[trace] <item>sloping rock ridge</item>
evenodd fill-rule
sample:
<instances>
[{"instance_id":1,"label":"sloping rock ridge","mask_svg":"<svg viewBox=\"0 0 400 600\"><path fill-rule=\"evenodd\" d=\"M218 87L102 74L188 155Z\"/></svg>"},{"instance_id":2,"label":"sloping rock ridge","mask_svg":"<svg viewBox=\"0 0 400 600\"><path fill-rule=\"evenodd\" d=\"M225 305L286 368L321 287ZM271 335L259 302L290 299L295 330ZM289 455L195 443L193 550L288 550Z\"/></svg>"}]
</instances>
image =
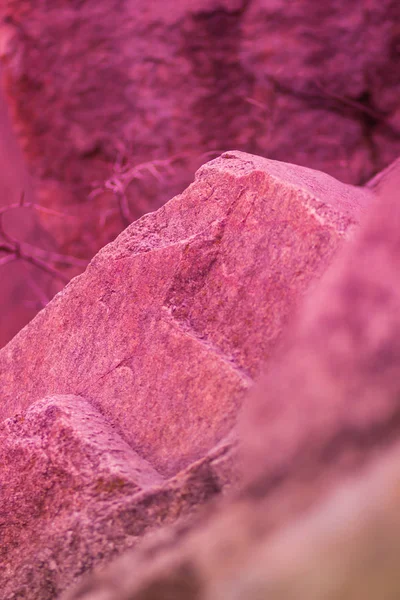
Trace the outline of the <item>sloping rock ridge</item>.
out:
<instances>
[{"instance_id":1,"label":"sloping rock ridge","mask_svg":"<svg viewBox=\"0 0 400 600\"><path fill-rule=\"evenodd\" d=\"M368 191L341 184L328 176L297 167L236 153L229 153L201 168L193 185L158 211L140 219L97 255L83 275L76 278L0 354L0 384L3 396L0 416L7 417L49 394L77 394L93 402L132 446L161 473L171 475L202 455L230 431L242 398L262 364L269 357L290 314L311 280L321 273L373 194Z\"/></svg>"},{"instance_id":2,"label":"sloping rock ridge","mask_svg":"<svg viewBox=\"0 0 400 600\"><path fill-rule=\"evenodd\" d=\"M0 415L2 419L0 476L3 576L1 598L53 598L88 570L137 543L144 534L179 518L190 519L198 508L234 483L238 476L236 453L236 421L244 398L264 364L274 357L282 336L309 288L313 288L342 244L354 236L358 222L374 198L374 188L364 189L342 184L331 177L312 170L233 151L201 167L192 186L156 212L144 216L96 255L84 274L74 279L41 313L0 352Z\"/></svg>"}]
</instances>

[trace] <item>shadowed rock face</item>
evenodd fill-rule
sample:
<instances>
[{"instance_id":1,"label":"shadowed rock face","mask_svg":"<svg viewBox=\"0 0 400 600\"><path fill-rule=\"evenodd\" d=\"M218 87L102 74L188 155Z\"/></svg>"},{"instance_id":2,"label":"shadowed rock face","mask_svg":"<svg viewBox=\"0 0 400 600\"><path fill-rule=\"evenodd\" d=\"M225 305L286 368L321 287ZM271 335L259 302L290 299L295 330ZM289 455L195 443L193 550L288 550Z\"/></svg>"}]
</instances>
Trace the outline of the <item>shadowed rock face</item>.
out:
<instances>
[{"instance_id":1,"label":"shadowed rock face","mask_svg":"<svg viewBox=\"0 0 400 600\"><path fill-rule=\"evenodd\" d=\"M306 292L322 274L342 243L353 236L358 220L374 198L374 192L345 185L322 173L233 151L203 166L192 185L158 211L140 219L97 255L84 274L74 279L45 309L0 352L0 414L5 420L1 428L0 493L4 577L1 586L4 600L20 596L50 600L83 573L136 543L145 533L189 515L237 479L235 424L242 400L264 363L274 356L281 334Z\"/></svg>"},{"instance_id":2,"label":"shadowed rock face","mask_svg":"<svg viewBox=\"0 0 400 600\"><path fill-rule=\"evenodd\" d=\"M1 179L0 183L1 187L0 204L1 207L19 202L22 193L25 194L27 201L32 202L33 198L32 185L14 132L12 128L5 99L2 92L0 94L0 157ZM25 235L29 234L29 226L26 225L27 229L22 229L21 234ZM0 70L0 77L2 72Z\"/></svg>"},{"instance_id":3,"label":"shadowed rock face","mask_svg":"<svg viewBox=\"0 0 400 600\"><path fill-rule=\"evenodd\" d=\"M133 600L174 598L174 600L230 600L268 598L283 600L321 600L328 597L333 600L376 599L383 596L389 600L395 600L399 597L398 560L400 538L398 488L399 484L399 445L388 458L371 466L366 473L340 485L330 497L286 527L282 526L274 536L263 536L262 517L258 514L258 522L254 522L251 513L255 509L251 502L248 512L240 512L232 503L216 513L210 523L183 536L176 528L166 528L152 539L145 540L136 551L126 553L103 571L86 578L84 582L61 596L62 600Z\"/></svg>"},{"instance_id":4,"label":"shadowed rock face","mask_svg":"<svg viewBox=\"0 0 400 600\"><path fill-rule=\"evenodd\" d=\"M117 561L104 572L90 578L76 590L64 596L70 600L140 600L146 598L163 599L169 592L175 599L190 600L275 598L285 600L325 599L342 600L387 598L393 600L399 597L398 558L400 543L399 501L400 293L400 174L395 167L378 183L379 195L355 237L342 251L306 298L287 338L284 352L278 352L269 364L268 374L246 401L241 432L246 484L239 495L215 511L211 519L182 537L173 529Z\"/></svg>"},{"instance_id":5,"label":"shadowed rock face","mask_svg":"<svg viewBox=\"0 0 400 600\"><path fill-rule=\"evenodd\" d=\"M114 162L116 150L127 143L136 163L182 151L205 151L234 147L318 168L355 183L394 158L399 139L397 98L399 86L396 70L399 8L396 0L351 7L343 0L330 0L322 5L306 0L289 5L281 1L199 0L188 2L154 0L151 7L143 0L104 3L92 1L68 5L33 5L26 1L6 0L1 11L2 57L8 77L8 88L27 151L40 173L69 185L89 185L104 169L104 161Z\"/></svg>"}]
</instances>

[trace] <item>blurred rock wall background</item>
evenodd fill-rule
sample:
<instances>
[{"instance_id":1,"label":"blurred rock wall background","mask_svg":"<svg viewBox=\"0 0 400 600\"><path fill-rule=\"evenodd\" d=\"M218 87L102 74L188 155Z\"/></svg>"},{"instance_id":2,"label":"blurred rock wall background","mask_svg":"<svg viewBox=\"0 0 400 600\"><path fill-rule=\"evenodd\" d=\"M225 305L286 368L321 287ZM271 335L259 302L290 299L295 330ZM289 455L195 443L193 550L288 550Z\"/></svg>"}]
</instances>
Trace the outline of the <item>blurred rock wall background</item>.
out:
<instances>
[{"instance_id":1,"label":"blurred rock wall background","mask_svg":"<svg viewBox=\"0 0 400 600\"><path fill-rule=\"evenodd\" d=\"M0 57L3 69L3 87L15 132L40 204L76 218L72 220L40 214L40 227L62 253L88 259L115 236L131 221L156 208L189 185L198 166L222 152L233 148L318 169L349 183L364 183L400 153L400 3L396 0L358 0L350 4L342 0L285 2L281 0L125 0L51 1L4 0L0 9ZM7 332L3 321L13 319L15 302L2 295L0 344L4 344L32 315L20 316ZM0 171L11 174L20 159L13 158L7 136L1 136ZM17 195L26 174L20 175L5 196L5 201ZM0 281L5 282L5 272L0 270ZM13 272L6 277L22 278Z\"/></svg>"}]
</instances>

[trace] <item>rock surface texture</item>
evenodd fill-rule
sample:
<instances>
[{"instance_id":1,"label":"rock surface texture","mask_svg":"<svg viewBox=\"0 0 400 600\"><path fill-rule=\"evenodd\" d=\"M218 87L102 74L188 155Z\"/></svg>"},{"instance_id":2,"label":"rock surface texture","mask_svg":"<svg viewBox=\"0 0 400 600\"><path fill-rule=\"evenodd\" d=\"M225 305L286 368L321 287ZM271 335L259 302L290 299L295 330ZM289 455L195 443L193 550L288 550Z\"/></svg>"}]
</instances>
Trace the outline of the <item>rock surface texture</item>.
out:
<instances>
[{"instance_id":1,"label":"rock surface texture","mask_svg":"<svg viewBox=\"0 0 400 600\"><path fill-rule=\"evenodd\" d=\"M104 231L111 237L120 226L117 203L109 194L83 204L94 182L109 178L117 156L125 153L131 165L154 160L181 157L173 164L174 176L160 183L150 172L134 179L129 191L132 218L157 207L188 185L196 168L211 157L202 158L203 153L234 148L319 169L351 184L363 183L397 156L400 147L399 76L398 71L400 6L398 0L387 0L349 3L345 0L286 2L282 0L159 0L91 1L63 4L57 2L33 3L26 0L4 0L0 9L0 52L6 75L6 89L28 161L40 184L40 201L53 207L77 204L82 226L67 229L59 222L56 237L69 254L85 253L104 243Z\"/></svg>"},{"instance_id":2,"label":"rock surface texture","mask_svg":"<svg viewBox=\"0 0 400 600\"><path fill-rule=\"evenodd\" d=\"M88 260L133 220L158 207L188 186L197 167L230 147L318 169L351 184L362 184L400 153L399 67L400 3L396 0L367 1L350 4L345 0L299 0L290 3L280 0L91 0L69 3L4 0L0 4L0 51L5 91L16 132L35 183L40 204L71 216L68 220L40 212L40 227L32 238L19 228L19 239L42 246L45 230L59 253ZM14 262L0 269L0 280L16 284L0 300L0 346L4 345L54 294L58 284L29 267L29 277L25 277L25 265ZM16 165L7 138L0 137L0 158L5 153L11 174ZM67 270L69 278L79 272Z\"/></svg>"},{"instance_id":3,"label":"rock surface texture","mask_svg":"<svg viewBox=\"0 0 400 600\"><path fill-rule=\"evenodd\" d=\"M237 475L235 431L240 405L264 363L275 355L282 335L308 289L314 287L342 244L353 237L359 220L374 199L374 191L346 185L321 172L231 151L201 168L191 186L156 212L139 219L97 255L83 274L71 281L37 317L0 352L0 415L2 419L0 474L2 552L1 599L28 598L52 599L83 573L136 543L143 535L179 518L191 519L193 511L234 482Z\"/></svg>"},{"instance_id":4,"label":"rock surface texture","mask_svg":"<svg viewBox=\"0 0 400 600\"><path fill-rule=\"evenodd\" d=\"M267 377L246 401L241 429L246 484L238 495L227 502L200 526L182 536L173 528L164 531L163 536L144 543L135 553L126 555L105 571L90 578L76 590L67 594L68 600L133 600L173 598L177 600L221 600L267 598L313 600L395 599L399 597L398 556L400 541L399 510L400 284L400 172L395 168L379 183L380 192L356 236L340 253L306 299L285 344L285 351L277 353L269 365Z\"/></svg>"},{"instance_id":5,"label":"rock surface texture","mask_svg":"<svg viewBox=\"0 0 400 600\"><path fill-rule=\"evenodd\" d=\"M1 497L0 527L2 532L0 552L1 576L0 598L9 600L13 598L52 599L73 580L94 565L101 565L123 550L132 546L146 532L183 517L221 491L225 481L221 465L228 446L223 444L189 469L166 481L143 459L124 442L109 423L83 398L69 395L49 397L32 405L27 411L3 422L0 433Z\"/></svg>"}]
</instances>

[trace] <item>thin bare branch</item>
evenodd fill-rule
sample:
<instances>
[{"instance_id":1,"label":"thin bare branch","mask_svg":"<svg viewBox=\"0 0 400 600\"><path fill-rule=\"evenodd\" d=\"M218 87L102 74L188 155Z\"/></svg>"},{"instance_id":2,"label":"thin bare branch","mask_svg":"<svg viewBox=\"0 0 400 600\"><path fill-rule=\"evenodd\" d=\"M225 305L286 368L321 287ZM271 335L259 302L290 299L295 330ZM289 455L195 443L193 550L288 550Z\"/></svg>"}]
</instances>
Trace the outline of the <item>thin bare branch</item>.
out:
<instances>
[{"instance_id":1,"label":"thin bare branch","mask_svg":"<svg viewBox=\"0 0 400 600\"><path fill-rule=\"evenodd\" d=\"M48 208L37 204L31 203L32 208L33 208L39 212L53 216L62 217L60 218L67 219L73 221L79 221L79 217L62 212L51 209Z\"/></svg>"},{"instance_id":2,"label":"thin bare branch","mask_svg":"<svg viewBox=\"0 0 400 600\"><path fill-rule=\"evenodd\" d=\"M122 155L118 154L116 162L113 167L113 171L112 176L101 185L97 186L89 195L89 198L94 198L108 190L114 194L118 202L121 218L125 225L129 225L133 219L126 194L127 189L134 180L142 180L147 172L161 183L165 183L165 177L173 171L173 163L188 155L185 153L181 153L172 156L167 159L154 160L136 165L133 167L123 167L123 160Z\"/></svg>"},{"instance_id":3,"label":"thin bare branch","mask_svg":"<svg viewBox=\"0 0 400 600\"><path fill-rule=\"evenodd\" d=\"M316 81L315 84L318 89L327 97L331 98L340 102L343 104L351 107L358 111L366 114L372 118L378 121L385 121L384 116L371 108L354 99L336 93L332 91L325 88L321 83Z\"/></svg>"},{"instance_id":4,"label":"thin bare branch","mask_svg":"<svg viewBox=\"0 0 400 600\"><path fill-rule=\"evenodd\" d=\"M28 243L24 242L20 247L27 251L30 255L47 260L51 262L65 264L65 265L81 267L87 267L88 261L84 259L80 259L67 255L57 253L50 251L44 250L37 247L33 246Z\"/></svg>"},{"instance_id":5,"label":"thin bare branch","mask_svg":"<svg viewBox=\"0 0 400 600\"><path fill-rule=\"evenodd\" d=\"M66 284L70 281L70 278L62 273L52 266L45 261L37 257L27 254L20 250L18 258L19 258L34 265L59 280Z\"/></svg>"},{"instance_id":6,"label":"thin bare branch","mask_svg":"<svg viewBox=\"0 0 400 600\"><path fill-rule=\"evenodd\" d=\"M0 266L2 266L13 261L18 260L18 257L16 255L12 254L9 254L0 258Z\"/></svg>"},{"instance_id":7,"label":"thin bare branch","mask_svg":"<svg viewBox=\"0 0 400 600\"><path fill-rule=\"evenodd\" d=\"M9 210L24 208L31 208L45 212L59 217L68 218L68 215L46 208L31 202L25 202L25 197L22 192L19 203L11 204L0 209L0 238L3 238L0 244L0 251L7 254L0 258L0 266L16 260L20 260L29 263L51 275L51 276L60 280L65 284L69 282L70 278L54 267L52 263L59 263L71 266L83 267L87 267L87 261L66 255L43 250L27 243L23 243L7 232L4 223L4 216Z\"/></svg>"},{"instance_id":8,"label":"thin bare branch","mask_svg":"<svg viewBox=\"0 0 400 600\"><path fill-rule=\"evenodd\" d=\"M31 270L27 268L27 263L23 261L24 268L27 274L27 278L29 285L38 299L40 303L40 307L34 306L37 308L43 308L49 303L50 299L44 291L41 286L38 285L35 279L32 275Z\"/></svg>"},{"instance_id":9,"label":"thin bare branch","mask_svg":"<svg viewBox=\"0 0 400 600\"><path fill-rule=\"evenodd\" d=\"M14 209L31 208L40 212L70 220L78 220L78 217L61 212L51 209L45 207L35 203L29 202L15 203L0 208L0 216Z\"/></svg>"}]
</instances>

